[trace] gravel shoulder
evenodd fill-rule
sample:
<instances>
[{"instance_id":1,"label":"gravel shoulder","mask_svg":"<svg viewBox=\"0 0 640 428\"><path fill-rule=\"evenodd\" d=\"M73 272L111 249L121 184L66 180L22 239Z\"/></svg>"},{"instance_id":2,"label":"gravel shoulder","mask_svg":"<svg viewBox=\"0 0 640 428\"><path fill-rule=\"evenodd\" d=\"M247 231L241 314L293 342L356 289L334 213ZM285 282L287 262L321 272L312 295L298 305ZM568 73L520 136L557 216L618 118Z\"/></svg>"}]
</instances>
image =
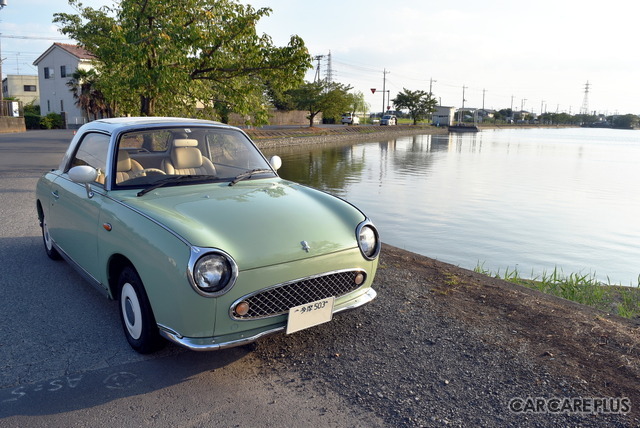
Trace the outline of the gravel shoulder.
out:
<instances>
[{"instance_id":1,"label":"gravel shoulder","mask_svg":"<svg viewBox=\"0 0 640 428\"><path fill-rule=\"evenodd\" d=\"M359 310L337 315L331 323L289 336L275 336L256 343L253 355L265 374L282 376L284 381L293 374L317 391L328 391L339 394L354 406L377 415L391 426L581 426L640 426L640 382L640 326L635 322L393 247L385 245L381 255L380 268L373 287L380 293L375 301ZM626 415L598 414L565 411L541 413L510 411L509 404L514 399L536 399L629 398L632 410Z\"/></svg>"}]
</instances>

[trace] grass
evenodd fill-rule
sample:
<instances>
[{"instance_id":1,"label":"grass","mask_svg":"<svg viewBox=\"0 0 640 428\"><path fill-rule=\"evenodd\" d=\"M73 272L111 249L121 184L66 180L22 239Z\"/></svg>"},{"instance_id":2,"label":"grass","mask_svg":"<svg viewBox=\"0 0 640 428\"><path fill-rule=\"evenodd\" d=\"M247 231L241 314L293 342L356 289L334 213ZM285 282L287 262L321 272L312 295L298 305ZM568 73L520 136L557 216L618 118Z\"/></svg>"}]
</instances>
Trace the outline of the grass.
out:
<instances>
[{"instance_id":1,"label":"grass","mask_svg":"<svg viewBox=\"0 0 640 428\"><path fill-rule=\"evenodd\" d=\"M591 306L627 318L635 318L640 317L640 274L638 278L638 287L628 287L603 283L597 279L593 273L586 274L572 273L567 275L556 267L551 274L544 272L539 277L532 274L531 279L522 277L517 268L513 269L506 268L502 275L499 270L496 274L486 270L479 262L473 271L498 278L583 304Z\"/></svg>"}]
</instances>

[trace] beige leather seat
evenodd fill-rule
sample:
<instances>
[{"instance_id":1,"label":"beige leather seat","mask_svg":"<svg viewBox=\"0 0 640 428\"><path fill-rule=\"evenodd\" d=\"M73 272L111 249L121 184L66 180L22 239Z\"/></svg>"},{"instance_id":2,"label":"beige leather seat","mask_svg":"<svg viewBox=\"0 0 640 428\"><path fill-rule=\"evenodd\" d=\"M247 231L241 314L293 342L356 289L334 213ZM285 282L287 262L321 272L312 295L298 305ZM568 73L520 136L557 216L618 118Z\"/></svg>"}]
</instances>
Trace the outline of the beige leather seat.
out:
<instances>
[{"instance_id":1,"label":"beige leather seat","mask_svg":"<svg viewBox=\"0 0 640 428\"><path fill-rule=\"evenodd\" d=\"M197 147L198 140L182 138L173 140L173 147L170 155L170 159L163 160L162 164L162 168L167 174L184 175L216 175L214 164L207 158L203 156Z\"/></svg>"},{"instance_id":2,"label":"beige leather seat","mask_svg":"<svg viewBox=\"0 0 640 428\"><path fill-rule=\"evenodd\" d=\"M116 184L130 179L137 172L142 170L144 168L136 160L131 159L127 151L123 150L119 150L118 154L116 170Z\"/></svg>"}]
</instances>

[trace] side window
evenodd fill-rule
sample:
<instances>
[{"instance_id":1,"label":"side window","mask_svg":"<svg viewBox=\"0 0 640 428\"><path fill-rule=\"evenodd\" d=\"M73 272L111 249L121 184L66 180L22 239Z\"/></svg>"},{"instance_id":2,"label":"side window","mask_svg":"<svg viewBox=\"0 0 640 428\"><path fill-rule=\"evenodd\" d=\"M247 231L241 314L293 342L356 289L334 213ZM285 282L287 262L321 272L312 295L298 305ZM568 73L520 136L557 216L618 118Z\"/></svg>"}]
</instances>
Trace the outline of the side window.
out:
<instances>
[{"instance_id":1,"label":"side window","mask_svg":"<svg viewBox=\"0 0 640 428\"><path fill-rule=\"evenodd\" d=\"M88 165L98 170L99 173L96 182L104 184L105 175L109 144L110 136L98 133L88 133L81 141L71 163L71 167L83 165Z\"/></svg>"}]
</instances>

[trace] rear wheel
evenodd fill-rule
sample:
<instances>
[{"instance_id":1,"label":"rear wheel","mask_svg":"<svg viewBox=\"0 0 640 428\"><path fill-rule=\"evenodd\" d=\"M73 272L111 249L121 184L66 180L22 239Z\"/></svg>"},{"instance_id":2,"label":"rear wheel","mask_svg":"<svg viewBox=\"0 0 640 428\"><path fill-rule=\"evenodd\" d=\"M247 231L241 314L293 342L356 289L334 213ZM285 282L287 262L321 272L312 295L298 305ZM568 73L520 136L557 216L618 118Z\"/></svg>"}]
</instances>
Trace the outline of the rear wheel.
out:
<instances>
[{"instance_id":1,"label":"rear wheel","mask_svg":"<svg viewBox=\"0 0 640 428\"><path fill-rule=\"evenodd\" d=\"M133 349L142 354L146 354L151 353L161 348L165 343L160 334L147 296L142 283L136 271L130 267L125 267L120 275L119 282L119 312L125 335L129 343Z\"/></svg>"},{"instance_id":2,"label":"rear wheel","mask_svg":"<svg viewBox=\"0 0 640 428\"><path fill-rule=\"evenodd\" d=\"M48 228L46 217L43 216L41 224L41 227L44 245L47 256L53 260L60 260L61 256L54 246Z\"/></svg>"}]
</instances>

